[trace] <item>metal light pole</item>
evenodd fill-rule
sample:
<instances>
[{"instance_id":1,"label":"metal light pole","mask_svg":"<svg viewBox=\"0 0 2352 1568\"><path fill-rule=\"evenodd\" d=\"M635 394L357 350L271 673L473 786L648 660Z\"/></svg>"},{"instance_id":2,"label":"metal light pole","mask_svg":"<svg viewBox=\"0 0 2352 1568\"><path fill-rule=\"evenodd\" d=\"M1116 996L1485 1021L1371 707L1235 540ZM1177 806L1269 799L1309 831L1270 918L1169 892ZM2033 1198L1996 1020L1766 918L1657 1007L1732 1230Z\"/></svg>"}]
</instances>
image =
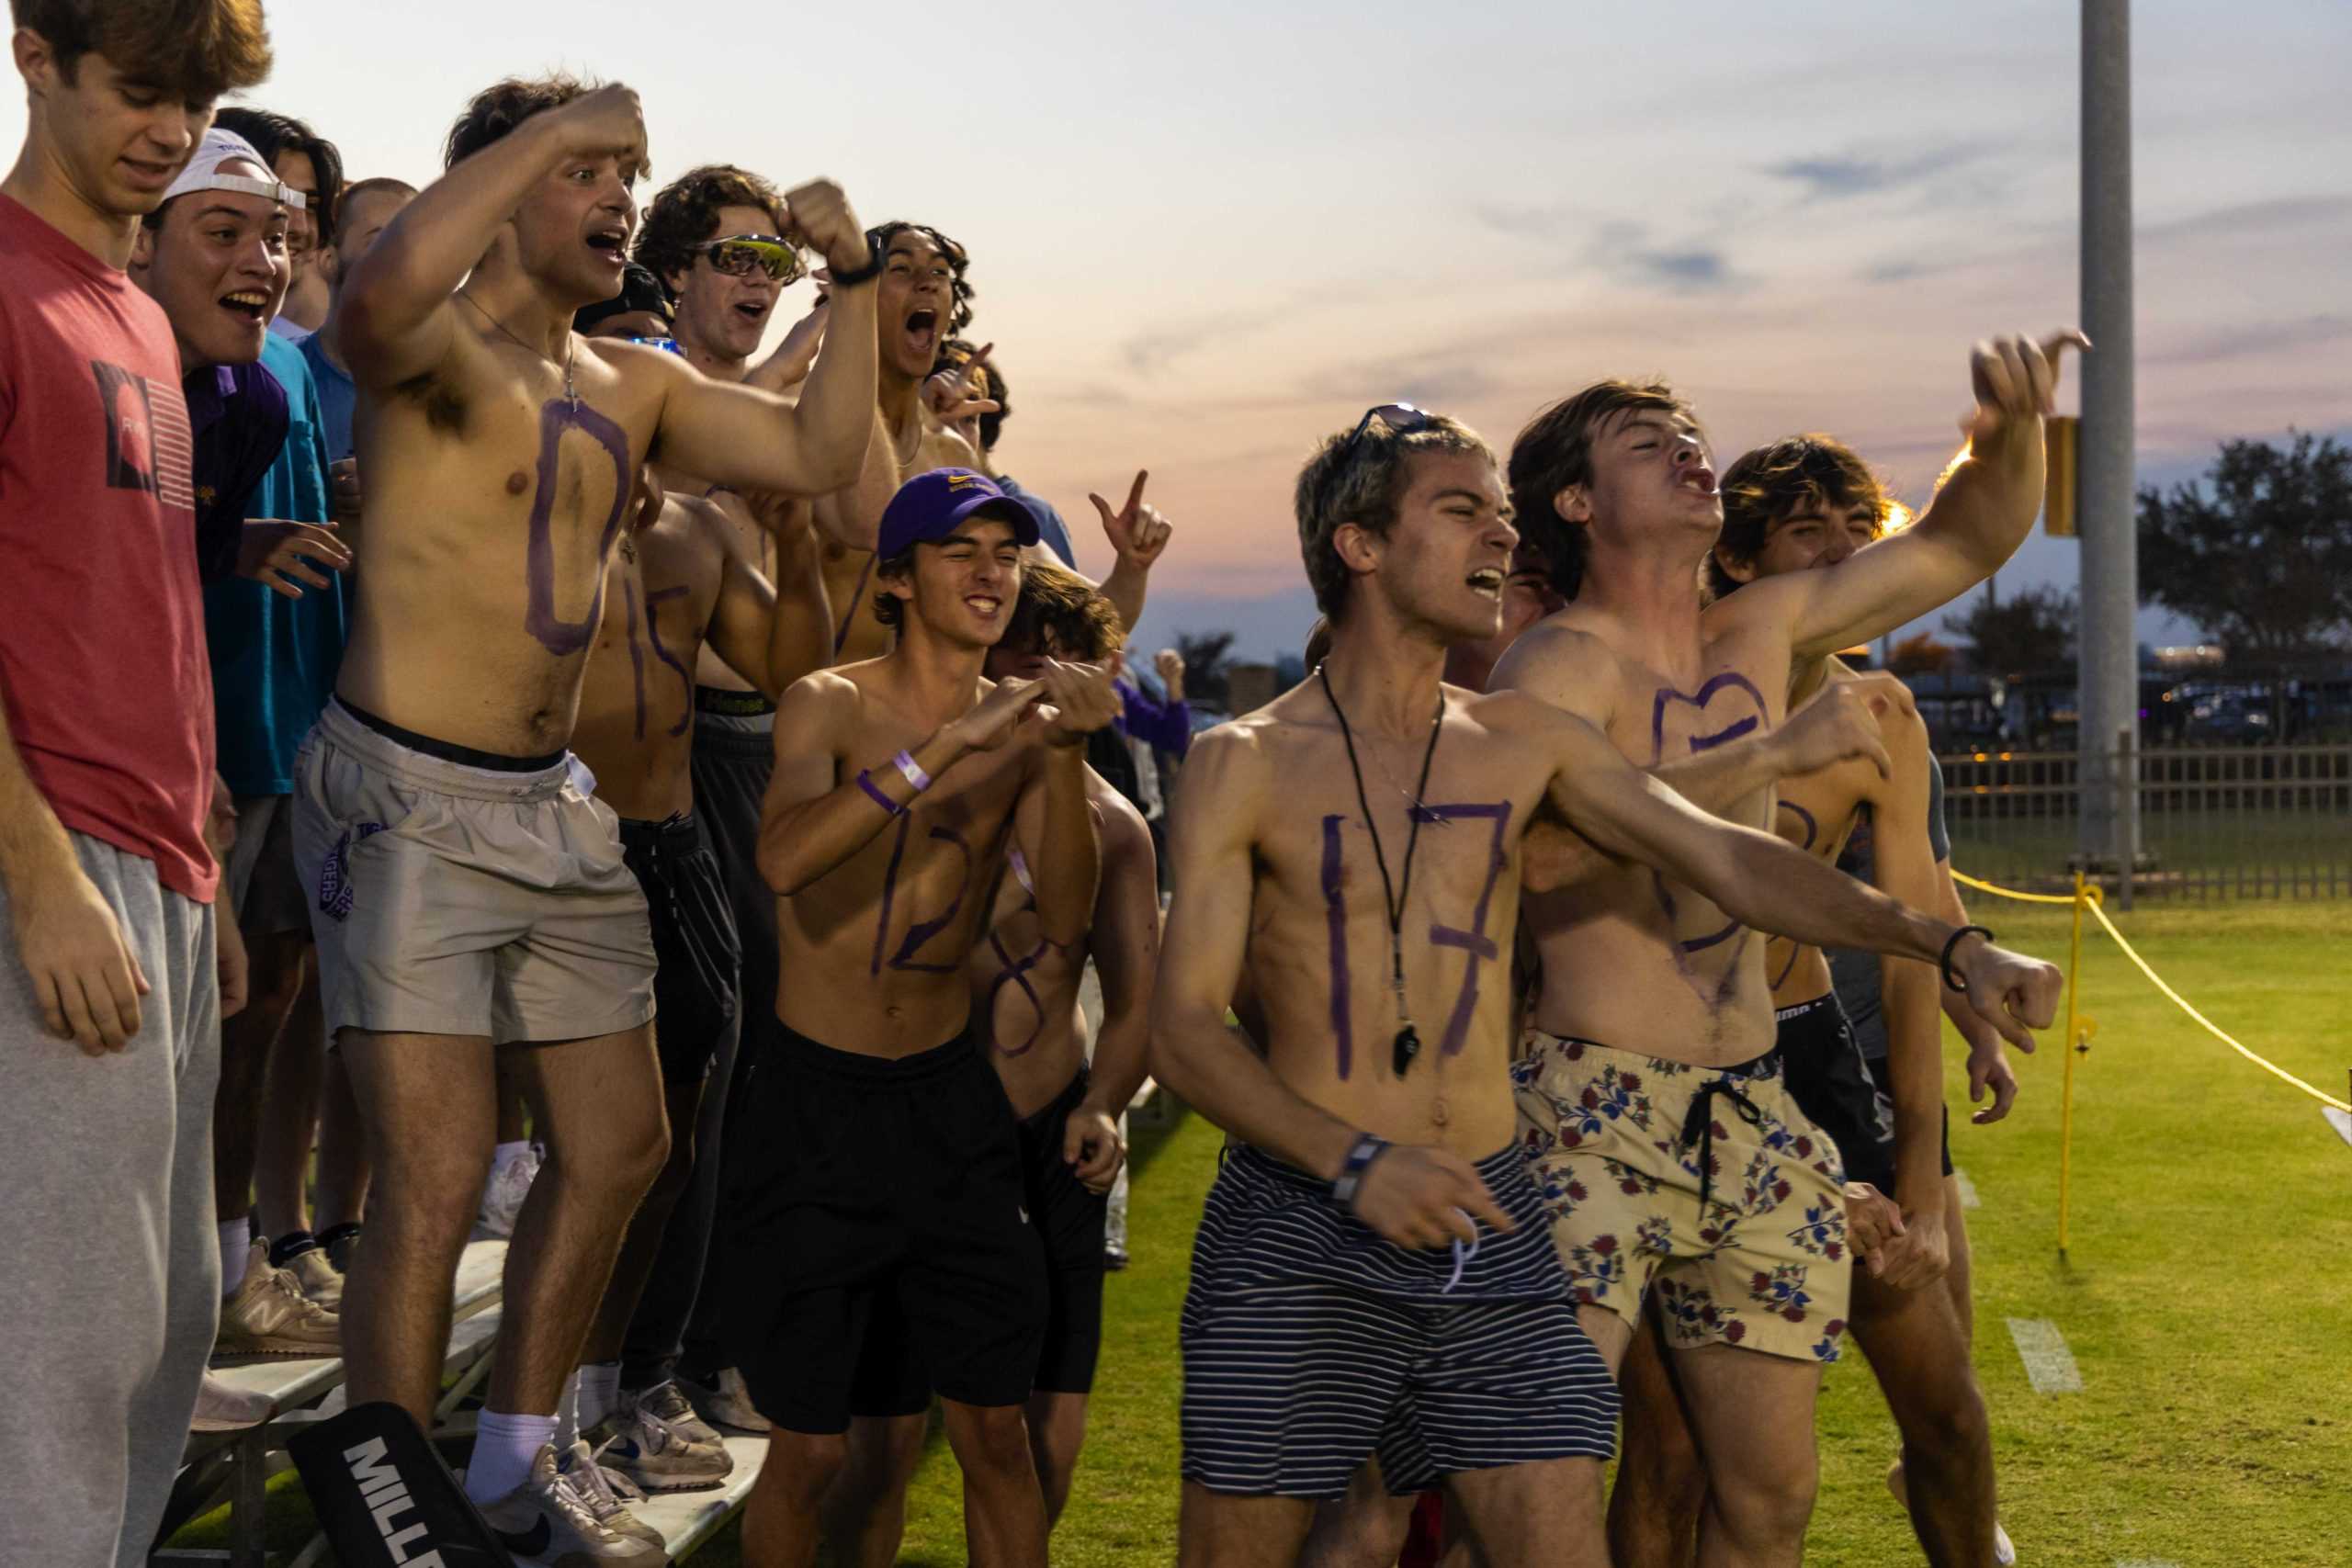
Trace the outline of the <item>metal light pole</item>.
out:
<instances>
[{"instance_id":1,"label":"metal light pole","mask_svg":"<svg viewBox=\"0 0 2352 1568\"><path fill-rule=\"evenodd\" d=\"M2137 748L2139 699L2135 624L2137 601L2130 0L2081 0L2081 322L2095 347L2082 358L2078 509L2081 547L2081 615L2078 662L2082 798L2078 846L2086 856L2113 857L2128 871L2139 846L2137 790L2121 769Z\"/></svg>"}]
</instances>

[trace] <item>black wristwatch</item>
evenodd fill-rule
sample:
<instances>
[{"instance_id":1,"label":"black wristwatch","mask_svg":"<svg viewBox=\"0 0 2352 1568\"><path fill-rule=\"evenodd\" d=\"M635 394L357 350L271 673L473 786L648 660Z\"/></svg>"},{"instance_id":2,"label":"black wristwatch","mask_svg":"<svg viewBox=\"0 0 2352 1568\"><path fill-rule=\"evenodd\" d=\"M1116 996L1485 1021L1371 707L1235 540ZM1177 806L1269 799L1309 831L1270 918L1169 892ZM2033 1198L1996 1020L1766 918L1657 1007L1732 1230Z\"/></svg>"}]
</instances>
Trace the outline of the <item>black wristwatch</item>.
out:
<instances>
[{"instance_id":1,"label":"black wristwatch","mask_svg":"<svg viewBox=\"0 0 2352 1568\"><path fill-rule=\"evenodd\" d=\"M854 271L845 271L829 265L828 274L829 287L836 288L861 285L878 277L884 269L886 258L881 249L869 242L869 258L867 263Z\"/></svg>"}]
</instances>

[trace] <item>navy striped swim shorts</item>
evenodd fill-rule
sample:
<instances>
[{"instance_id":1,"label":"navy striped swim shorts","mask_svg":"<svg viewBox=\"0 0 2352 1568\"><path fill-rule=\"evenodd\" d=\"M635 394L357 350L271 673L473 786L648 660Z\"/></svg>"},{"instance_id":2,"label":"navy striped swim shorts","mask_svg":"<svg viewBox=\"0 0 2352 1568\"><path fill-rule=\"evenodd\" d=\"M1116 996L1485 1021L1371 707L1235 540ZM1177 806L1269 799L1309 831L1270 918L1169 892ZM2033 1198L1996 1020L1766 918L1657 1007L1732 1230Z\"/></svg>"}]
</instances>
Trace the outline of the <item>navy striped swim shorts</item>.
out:
<instances>
[{"instance_id":1,"label":"navy striped swim shorts","mask_svg":"<svg viewBox=\"0 0 2352 1568\"><path fill-rule=\"evenodd\" d=\"M1515 1145L1478 1162L1481 1177L1520 1229L1505 1235L1482 1226L1476 1252L1406 1249L1385 1241L1332 1201L1329 1186L1246 1145L1230 1149L1204 1206L1181 1329L1185 1380L1182 1416L1183 1476L1218 1493L1336 1500L1366 1457L1377 1454L1387 1489L1397 1496L1432 1488L1447 1474L1566 1458L1608 1459L1613 1450L1618 1395L1602 1359L1580 1328L1539 1194Z\"/></svg>"}]
</instances>

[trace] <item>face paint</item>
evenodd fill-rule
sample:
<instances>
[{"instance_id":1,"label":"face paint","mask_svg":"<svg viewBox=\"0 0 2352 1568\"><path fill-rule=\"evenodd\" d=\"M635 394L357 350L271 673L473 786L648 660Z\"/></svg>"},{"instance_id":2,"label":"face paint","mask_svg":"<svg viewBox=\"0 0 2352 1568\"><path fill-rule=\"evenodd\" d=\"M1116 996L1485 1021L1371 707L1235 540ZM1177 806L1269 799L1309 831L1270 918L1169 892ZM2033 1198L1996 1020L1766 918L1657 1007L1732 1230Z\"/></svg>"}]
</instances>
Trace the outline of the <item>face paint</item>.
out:
<instances>
[{"instance_id":1,"label":"face paint","mask_svg":"<svg viewBox=\"0 0 2352 1568\"><path fill-rule=\"evenodd\" d=\"M691 722L693 708L693 673L669 651L662 641L656 606L690 592L688 585L682 584L648 592L644 597L648 643L658 659L676 674L681 683L682 706L679 717L667 732L673 739L684 735Z\"/></svg>"}]
</instances>

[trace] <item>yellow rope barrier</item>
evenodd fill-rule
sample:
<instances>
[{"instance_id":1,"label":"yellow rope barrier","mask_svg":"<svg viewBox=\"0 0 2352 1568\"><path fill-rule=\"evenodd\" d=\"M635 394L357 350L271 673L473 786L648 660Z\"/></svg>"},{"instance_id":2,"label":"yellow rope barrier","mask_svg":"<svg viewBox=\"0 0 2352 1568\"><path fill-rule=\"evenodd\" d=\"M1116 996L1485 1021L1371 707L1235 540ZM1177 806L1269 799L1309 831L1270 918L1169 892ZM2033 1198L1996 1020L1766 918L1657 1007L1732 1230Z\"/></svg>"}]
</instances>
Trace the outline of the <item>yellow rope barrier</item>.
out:
<instances>
[{"instance_id":1,"label":"yellow rope barrier","mask_svg":"<svg viewBox=\"0 0 2352 1568\"><path fill-rule=\"evenodd\" d=\"M2328 1095L2254 1052L2215 1024L2161 977L2136 951L2105 911L2102 890L2075 871L2074 891L2068 895L2034 894L2004 887L1954 871L1955 881L1982 892L2018 902L2073 906L2067 976L2064 1080L2061 1109L2061 1163L2058 1201L2058 1247L2063 1259L2068 1251L2071 1181L2072 1106L2075 1061L2096 1026L2080 1013L2078 990L2083 913L2087 909L2127 958L2163 994L2211 1035L2252 1063L2336 1112L2352 1115L2352 1103Z\"/></svg>"},{"instance_id":2,"label":"yellow rope barrier","mask_svg":"<svg viewBox=\"0 0 2352 1568\"><path fill-rule=\"evenodd\" d=\"M2090 902L2091 912L2123 953L2165 996L2173 1001L2205 1030L2250 1062L2328 1107L2352 1113L2352 1103L2330 1096L2252 1051L2212 1022L2161 978L2123 936L2096 900Z\"/></svg>"}]
</instances>

